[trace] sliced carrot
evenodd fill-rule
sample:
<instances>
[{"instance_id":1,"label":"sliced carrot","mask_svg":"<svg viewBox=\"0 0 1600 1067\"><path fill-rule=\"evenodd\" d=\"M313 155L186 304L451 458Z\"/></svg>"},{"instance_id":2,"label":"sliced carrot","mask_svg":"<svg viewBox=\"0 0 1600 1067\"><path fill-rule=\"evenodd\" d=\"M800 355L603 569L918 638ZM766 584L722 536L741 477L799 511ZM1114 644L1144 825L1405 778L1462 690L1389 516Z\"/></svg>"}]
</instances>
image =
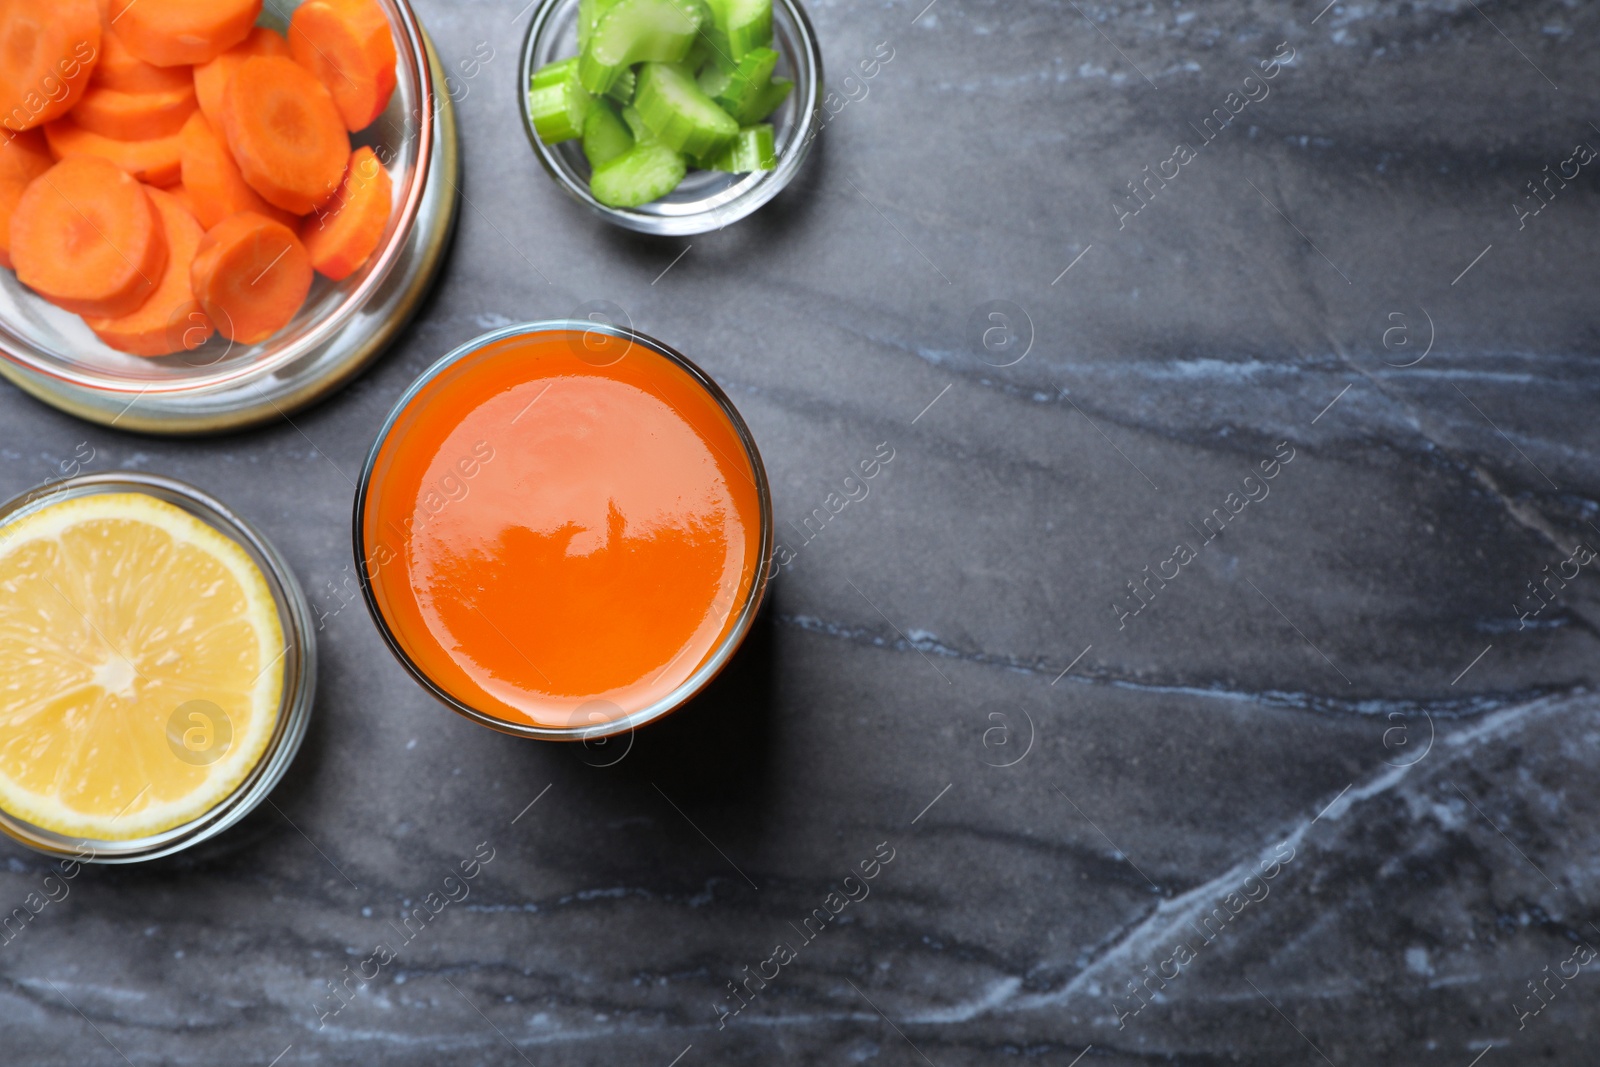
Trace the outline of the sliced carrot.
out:
<instances>
[{"instance_id":1,"label":"sliced carrot","mask_svg":"<svg viewBox=\"0 0 1600 1067\"><path fill-rule=\"evenodd\" d=\"M180 203L188 213L198 221L199 217L192 197L184 184L180 182L163 190L170 195Z\"/></svg>"},{"instance_id":2,"label":"sliced carrot","mask_svg":"<svg viewBox=\"0 0 1600 1067\"><path fill-rule=\"evenodd\" d=\"M194 292L202 307L223 335L239 343L254 344L267 339L288 324L304 304L314 276L306 250L292 230L279 222L251 212L242 212L225 220L207 232L190 270Z\"/></svg>"},{"instance_id":3,"label":"sliced carrot","mask_svg":"<svg viewBox=\"0 0 1600 1067\"><path fill-rule=\"evenodd\" d=\"M158 213L144 189L133 177L107 160L93 157L64 159L36 179L27 187L12 217L11 252L19 280L59 306L81 315L120 316L133 312L150 296L163 274L167 259L167 244Z\"/></svg>"},{"instance_id":4,"label":"sliced carrot","mask_svg":"<svg viewBox=\"0 0 1600 1067\"><path fill-rule=\"evenodd\" d=\"M378 246L385 230L392 208L392 180L370 147L362 146L352 154L343 183L329 205L307 217L301 225L300 238L306 246L315 270L334 281L341 281L363 266Z\"/></svg>"},{"instance_id":5,"label":"sliced carrot","mask_svg":"<svg viewBox=\"0 0 1600 1067\"><path fill-rule=\"evenodd\" d=\"M156 66L173 66L205 63L236 45L247 37L261 10L263 0L112 0L109 13L118 33L135 55Z\"/></svg>"},{"instance_id":6,"label":"sliced carrot","mask_svg":"<svg viewBox=\"0 0 1600 1067\"><path fill-rule=\"evenodd\" d=\"M196 112L187 122L181 134L183 182L191 197L195 212L201 223L208 228L241 211L251 211L278 220L293 229L299 225L298 218L269 205L244 179L227 147L217 135L202 113Z\"/></svg>"},{"instance_id":7,"label":"sliced carrot","mask_svg":"<svg viewBox=\"0 0 1600 1067\"><path fill-rule=\"evenodd\" d=\"M78 102L89 81L101 47L101 19L95 0L0 0L0 125L16 131L35 128L64 114Z\"/></svg>"},{"instance_id":8,"label":"sliced carrot","mask_svg":"<svg viewBox=\"0 0 1600 1067\"><path fill-rule=\"evenodd\" d=\"M83 129L119 140L145 140L177 133L197 107L195 90L191 83L174 89L139 91L126 91L102 87L91 87L72 111L72 119Z\"/></svg>"},{"instance_id":9,"label":"sliced carrot","mask_svg":"<svg viewBox=\"0 0 1600 1067\"><path fill-rule=\"evenodd\" d=\"M116 318L87 317L87 324L105 344L118 350L143 357L158 357L197 348L215 333L214 325L195 299L191 283L191 265L205 232L199 223L173 195L152 188L146 191L160 216L169 252L166 269L155 291L134 313Z\"/></svg>"},{"instance_id":10,"label":"sliced carrot","mask_svg":"<svg viewBox=\"0 0 1600 1067\"><path fill-rule=\"evenodd\" d=\"M159 187L169 186L181 180L181 135L176 133L165 137L139 141L121 141L82 129L68 116L47 124L44 131L51 152L58 160L79 156L97 157L109 160L142 182Z\"/></svg>"},{"instance_id":11,"label":"sliced carrot","mask_svg":"<svg viewBox=\"0 0 1600 1067\"><path fill-rule=\"evenodd\" d=\"M108 24L102 27L101 53L90 80L90 85L129 92L141 92L177 89L192 83L192 74L188 67L159 67L144 61L133 54L112 27Z\"/></svg>"},{"instance_id":12,"label":"sliced carrot","mask_svg":"<svg viewBox=\"0 0 1600 1067\"><path fill-rule=\"evenodd\" d=\"M0 266L9 269L13 266L9 252L12 214L29 184L40 175L49 170L53 162L43 135L36 129L13 135L9 141L0 142Z\"/></svg>"},{"instance_id":13,"label":"sliced carrot","mask_svg":"<svg viewBox=\"0 0 1600 1067\"><path fill-rule=\"evenodd\" d=\"M200 107L213 127L220 131L223 127L223 106L227 85L240 64L245 60L254 56L290 56L289 47L283 37L269 28L257 26L243 42L206 63L194 68L194 80Z\"/></svg>"},{"instance_id":14,"label":"sliced carrot","mask_svg":"<svg viewBox=\"0 0 1600 1067\"><path fill-rule=\"evenodd\" d=\"M280 57L254 57L244 60L228 84L223 111L225 139L245 179L268 203L297 215L307 214L327 201L339 187L351 152L348 134L332 98L316 77L292 60Z\"/></svg>"},{"instance_id":15,"label":"sliced carrot","mask_svg":"<svg viewBox=\"0 0 1600 1067\"><path fill-rule=\"evenodd\" d=\"M397 53L390 25L385 13L374 0L308 0L294 11L287 36L294 60L315 74L332 95L350 131L365 129L384 111L397 84Z\"/></svg>"}]
</instances>

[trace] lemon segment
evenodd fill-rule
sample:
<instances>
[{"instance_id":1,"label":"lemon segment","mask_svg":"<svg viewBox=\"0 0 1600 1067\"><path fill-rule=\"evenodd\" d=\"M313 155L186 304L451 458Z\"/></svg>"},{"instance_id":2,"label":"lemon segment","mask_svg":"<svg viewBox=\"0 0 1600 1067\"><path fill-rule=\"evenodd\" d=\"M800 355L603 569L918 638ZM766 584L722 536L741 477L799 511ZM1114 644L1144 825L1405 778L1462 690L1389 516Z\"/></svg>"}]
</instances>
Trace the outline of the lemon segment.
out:
<instances>
[{"instance_id":1,"label":"lemon segment","mask_svg":"<svg viewBox=\"0 0 1600 1067\"><path fill-rule=\"evenodd\" d=\"M260 760L275 727L283 689L285 644L275 602L262 571L236 542L182 509L143 493L103 493L52 503L0 528L0 808L38 827L94 841L142 838L194 820L222 802Z\"/></svg>"}]
</instances>

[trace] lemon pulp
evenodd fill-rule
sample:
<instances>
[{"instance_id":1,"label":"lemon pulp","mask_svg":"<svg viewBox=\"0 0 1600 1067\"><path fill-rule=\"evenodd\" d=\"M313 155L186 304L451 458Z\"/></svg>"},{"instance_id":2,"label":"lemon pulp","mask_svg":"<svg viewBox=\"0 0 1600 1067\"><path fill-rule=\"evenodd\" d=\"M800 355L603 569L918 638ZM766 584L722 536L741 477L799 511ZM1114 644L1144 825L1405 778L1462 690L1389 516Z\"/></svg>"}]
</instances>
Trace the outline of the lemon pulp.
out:
<instances>
[{"instance_id":1,"label":"lemon pulp","mask_svg":"<svg viewBox=\"0 0 1600 1067\"><path fill-rule=\"evenodd\" d=\"M260 759L274 730L283 688L284 639L275 602L261 570L237 543L182 509L143 493L102 493L50 504L0 528L0 808L38 827L89 840L125 840L143 837L192 821L226 798Z\"/></svg>"}]
</instances>

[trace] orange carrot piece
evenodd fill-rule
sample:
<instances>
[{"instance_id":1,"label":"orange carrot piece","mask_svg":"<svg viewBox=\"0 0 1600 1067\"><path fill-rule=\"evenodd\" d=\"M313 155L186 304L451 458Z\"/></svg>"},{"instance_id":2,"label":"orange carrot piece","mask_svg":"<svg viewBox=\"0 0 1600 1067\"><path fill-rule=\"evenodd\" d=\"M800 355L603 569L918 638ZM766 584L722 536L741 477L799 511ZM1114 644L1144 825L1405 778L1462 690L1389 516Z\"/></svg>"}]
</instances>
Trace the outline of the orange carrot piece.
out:
<instances>
[{"instance_id":1,"label":"orange carrot piece","mask_svg":"<svg viewBox=\"0 0 1600 1067\"><path fill-rule=\"evenodd\" d=\"M80 128L118 140L144 140L171 135L179 131L197 107L195 90L192 84L169 90L126 91L102 87L91 87L72 111L72 118Z\"/></svg>"},{"instance_id":2,"label":"orange carrot piece","mask_svg":"<svg viewBox=\"0 0 1600 1067\"><path fill-rule=\"evenodd\" d=\"M109 11L117 32L135 55L156 66L174 66L205 63L236 45L246 38L260 13L263 0L112 0Z\"/></svg>"},{"instance_id":3,"label":"orange carrot piece","mask_svg":"<svg viewBox=\"0 0 1600 1067\"><path fill-rule=\"evenodd\" d=\"M177 89L192 83L191 69L184 67L159 67L148 63L134 55L111 26L107 24L102 26L101 54L90 79L90 87L101 87L128 92L142 92Z\"/></svg>"},{"instance_id":4,"label":"orange carrot piece","mask_svg":"<svg viewBox=\"0 0 1600 1067\"><path fill-rule=\"evenodd\" d=\"M168 252L160 217L145 190L133 177L107 160L93 157L64 159L33 181L25 191L12 217L11 252L19 280L45 298L76 314L113 317L133 313L152 294L165 269Z\"/></svg>"},{"instance_id":5,"label":"orange carrot piece","mask_svg":"<svg viewBox=\"0 0 1600 1067\"><path fill-rule=\"evenodd\" d=\"M101 19L95 0L0 0L0 125L16 131L34 128L62 116L76 104L88 85L101 48Z\"/></svg>"},{"instance_id":6,"label":"orange carrot piece","mask_svg":"<svg viewBox=\"0 0 1600 1067\"><path fill-rule=\"evenodd\" d=\"M10 239L12 214L26 189L37 177L50 169L53 162L43 135L36 129L15 135L10 141L0 142L0 267L10 269L13 265L10 255Z\"/></svg>"},{"instance_id":7,"label":"orange carrot piece","mask_svg":"<svg viewBox=\"0 0 1600 1067\"><path fill-rule=\"evenodd\" d=\"M225 139L246 181L271 205L298 215L305 215L329 200L341 183L351 150L348 134L331 96L314 75L290 59L279 57L251 57L241 64L229 83L223 110Z\"/></svg>"},{"instance_id":8,"label":"orange carrot piece","mask_svg":"<svg viewBox=\"0 0 1600 1067\"><path fill-rule=\"evenodd\" d=\"M169 250L167 268L153 294L132 314L114 318L87 317L86 322L105 345L141 357L158 357L199 348L216 330L194 297L191 282L191 265L206 232L175 196L157 189L146 190L160 216Z\"/></svg>"},{"instance_id":9,"label":"orange carrot piece","mask_svg":"<svg viewBox=\"0 0 1600 1067\"><path fill-rule=\"evenodd\" d=\"M315 74L331 93L350 131L365 129L384 111L397 85L397 53L390 24L382 9L372 0L308 0L294 11L287 36L294 60Z\"/></svg>"},{"instance_id":10,"label":"orange carrot piece","mask_svg":"<svg viewBox=\"0 0 1600 1067\"><path fill-rule=\"evenodd\" d=\"M300 236L308 251L315 270L334 281L341 281L363 266L378 246L385 231L392 207L392 180L370 147L362 146L352 154L343 183L333 200L323 209L307 217L301 225Z\"/></svg>"},{"instance_id":11,"label":"orange carrot piece","mask_svg":"<svg viewBox=\"0 0 1600 1067\"><path fill-rule=\"evenodd\" d=\"M196 112L187 122L181 134L183 183L189 193L197 217L203 226L210 228L230 216L243 211L251 211L278 220L293 229L299 225L298 218L269 205L244 179L227 147L212 128L203 113Z\"/></svg>"},{"instance_id":12,"label":"orange carrot piece","mask_svg":"<svg viewBox=\"0 0 1600 1067\"><path fill-rule=\"evenodd\" d=\"M166 188L164 191L178 201L188 213L198 221L199 217L191 195L183 183L179 183Z\"/></svg>"},{"instance_id":13,"label":"orange carrot piece","mask_svg":"<svg viewBox=\"0 0 1600 1067\"><path fill-rule=\"evenodd\" d=\"M169 186L181 180L181 134L139 141L121 141L82 129L68 116L45 125L44 132L52 154L59 160L79 156L99 157L111 161L140 181L159 187Z\"/></svg>"},{"instance_id":14,"label":"orange carrot piece","mask_svg":"<svg viewBox=\"0 0 1600 1067\"><path fill-rule=\"evenodd\" d=\"M314 276L306 250L292 230L276 221L251 212L240 212L208 231L192 264L191 278L196 299L223 335L239 343L254 344L266 340L289 323L304 304Z\"/></svg>"},{"instance_id":15,"label":"orange carrot piece","mask_svg":"<svg viewBox=\"0 0 1600 1067\"><path fill-rule=\"evenodd\" d=\"M223 130L223 107L227 86L240 64L252 56L290 56L289 47L283 37L269 28L257 26L243 42L208 62L194 68L194 80L200 107L215 131Z\"/></svg>"}]
</instances>

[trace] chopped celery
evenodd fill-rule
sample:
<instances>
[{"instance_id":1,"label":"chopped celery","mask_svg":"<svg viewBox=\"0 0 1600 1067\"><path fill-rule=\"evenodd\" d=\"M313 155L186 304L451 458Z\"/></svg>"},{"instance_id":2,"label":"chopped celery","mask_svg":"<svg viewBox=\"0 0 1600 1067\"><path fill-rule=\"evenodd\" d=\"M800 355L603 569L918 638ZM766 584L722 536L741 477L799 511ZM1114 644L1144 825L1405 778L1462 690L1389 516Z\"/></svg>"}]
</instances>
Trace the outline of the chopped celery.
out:
<instances>
[{"instance_id":1,"label":"chopped celery","mask_svg":"<svg viewBox=\"0 0 1600 1067\"><path fill-rule=\"evenodd\" d=\"M793 82L784 78L775 78L753 97L747 106L732 116L743 126L753 125L769 117L785 102L793 88Z\"/></svg>"},{"instance_id":2,"label":"chopped celery","mask_svg":"<svg viewBox=\"0 0 1600 1067\"><path fill-rule=\"evenodd\" d=\"M717 92L706 90L725 111L736 117L756 106L757 102L766 92L779 59L779 53L769 48L753 49L740 59L737 67L729 73L726 84Z\"/></svg>"},{"instance_id":3,"label":"chopped celery","mask_svg":"<svg viewBox=\"0 0 1600 1067\"><path fill-rule=\"evenodd\" d=\"M578 19L578 35L580 51L584 50L600 21L619 0L580 0Z\"/></svg>"},{"instance_id":4,"label":"chopped celery","mask_svg":"<svg viewBox=\"0 0 1600 1067\"><path fill-rule=\"evenodd\" d=\"M547 65L534 75L529 91L529 110L539 137L547 144L554 144L582 136L585 120L594 101L580 83L576 64L570 59Z\"/></svg>"},{"instance_id":5,"label":"chopped celery","mask_svg":"<svg viewBox=\"0 0 1600 1067\"><path fill-rule=\"evenodd\" d=\"M696 81L674 66L664 63L646 63L640 71L634 103L640 117L661 144L690 156L703 157L716 153L733 141L739 131L739 124L702 91Z\"/></svg>"},{"instance_id":6,"label":"chopped celery","mask_svg":"<svg viewBox=\"0 0 1600 1067\"><path fill-rule=\"evenodd\" d=\"M606 101L597 101L590 111L584 123L582 148L592 168L599 168L632 148L636 141L629 129Z\"/></svg>"},{"instance_id":7,"label":"chopped celery","mask_svg":"<svg viewBox=\"0 0 1600 1067\"><path fill-rule=\"evenodd\" d=\"M633 208L664 197L681 183L686 174L687 166L683 156L664 145L651 143L640 143L595 170L591 178L590 191L601 204L619 208Z\"/></svg>"},{"instance_id":8,"label":"chopped celery","mask_svg":"<svg viewBox=\"0 0 1600 1067\"><path fill-rule=\"evenodd\" d=\"M636 72L630 68L625 70L605 95L609 98L621 104L631 103L636 87Z\"/></svg>"},{"instance_id":9,"label":"chopped celery","mask_svg":"<svg viewBox=\"0 0 1600 1067\"><path fill-rule=\"evenodd\" d=\"M773 17L772 0L705 0L712 14L712 23L708 35L713 45L728 64L736 63L752 49L771 46Z\"/></svg>"},{"instance_id":10,"label":"chopped celery","mask_svg":"<svg viewBox=\"0 0 1600 1067\"><path fill-rule=\"evenodd\" d=\"M701 9L686 0L618 0L601 18L580 55L579 70L583 87L592 93L603 94L613 86L627 68L640 61L677 62L686 56L695 40L702 21Z\"/></svg>"},{"instance_id":11,"label":"chopped celery","mask_svg":"<svg viewBox=\"0 0 1600 1067\"><path fill-rule=\"evenodd\" d=\"M621 115L626 125L636 142L643 143L653 143L656 139L654 134L639 114L636 108L630 104L621 108Z\"/></svg>"},{"instance_id":12,"label":"chopped celery","mask_svg":"<svg viewBox=\"0 0 1600 1067\"><path fill-rule=\"evenodd\" d=\"M702 169L742 173L774 169L777 161L773 127L768 123L742 128L733 143L721 152L702 162Z\"/></svg>"}]
</instances>

